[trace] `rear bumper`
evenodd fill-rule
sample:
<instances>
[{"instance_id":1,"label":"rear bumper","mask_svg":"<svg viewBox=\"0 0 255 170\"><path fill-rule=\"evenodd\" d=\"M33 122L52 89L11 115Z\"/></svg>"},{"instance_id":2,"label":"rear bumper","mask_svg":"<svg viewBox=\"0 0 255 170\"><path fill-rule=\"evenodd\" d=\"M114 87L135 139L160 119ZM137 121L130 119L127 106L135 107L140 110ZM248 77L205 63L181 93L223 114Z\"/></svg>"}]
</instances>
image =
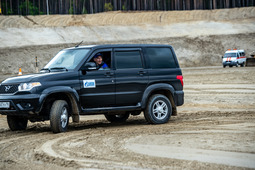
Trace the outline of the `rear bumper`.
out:
<instances>
[{"instance_id":1,"label":"rear bumper","mask_svg":"<svg viewBox=\"0 0 255 170\"><path fill-rule=\"evenodd\" d=\"M175 105L178 106L180 106L184 104L184 92L182 91L175 91L174 96Z\"/></svg>"},{"instance_id":2,"label":"rear bumper","mask_svg":"<svg viewBox=\"0 0 255 170\"><path fill-rule=\"evenodd\" d=\"M35 114L36 109L39 107L39 99L40 95L36 94L27 94L25 95L0 95L0 102L8 102L10 103L10 107L8 108L0 108L0 114L5 115L15 115L26 116L30 115Z\"/></svg>"}]
</instances>

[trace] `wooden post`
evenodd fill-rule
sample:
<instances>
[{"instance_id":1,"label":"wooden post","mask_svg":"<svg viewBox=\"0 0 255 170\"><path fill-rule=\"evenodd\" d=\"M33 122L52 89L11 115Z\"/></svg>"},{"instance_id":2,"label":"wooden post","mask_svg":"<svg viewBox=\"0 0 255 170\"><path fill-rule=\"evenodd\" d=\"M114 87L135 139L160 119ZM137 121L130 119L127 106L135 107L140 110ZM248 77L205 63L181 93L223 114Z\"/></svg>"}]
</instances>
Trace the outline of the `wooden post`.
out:
<instances>
[{"instance_id":1,"label":"wooden post","mask_svg":"<svg viewBox=\"0 0 255 170\"><path fill-rule=\"evenodd\" d=\"M35 63L36 69L36 73L40 72L39 71L38 66L37 55L36 58L34 59L36 59Z\"/></svg>"}]
</instances>

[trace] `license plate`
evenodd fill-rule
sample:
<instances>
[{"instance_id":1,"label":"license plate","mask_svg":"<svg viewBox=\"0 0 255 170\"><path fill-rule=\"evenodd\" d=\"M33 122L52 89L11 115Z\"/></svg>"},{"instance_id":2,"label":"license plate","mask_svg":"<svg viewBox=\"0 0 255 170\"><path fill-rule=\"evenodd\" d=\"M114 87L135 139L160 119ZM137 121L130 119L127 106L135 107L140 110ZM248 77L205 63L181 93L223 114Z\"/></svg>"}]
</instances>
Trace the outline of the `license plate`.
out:
<instances>
[{"instance_id":1,"label":"license plate","mask_svg":"<svg viewBox=\"0 0 255 170\"><path fill-rule=\"evenodd\" d=\"M9 108L10 106L10 102L0 102L0 108Z\"/></svg>"}]
</instances>

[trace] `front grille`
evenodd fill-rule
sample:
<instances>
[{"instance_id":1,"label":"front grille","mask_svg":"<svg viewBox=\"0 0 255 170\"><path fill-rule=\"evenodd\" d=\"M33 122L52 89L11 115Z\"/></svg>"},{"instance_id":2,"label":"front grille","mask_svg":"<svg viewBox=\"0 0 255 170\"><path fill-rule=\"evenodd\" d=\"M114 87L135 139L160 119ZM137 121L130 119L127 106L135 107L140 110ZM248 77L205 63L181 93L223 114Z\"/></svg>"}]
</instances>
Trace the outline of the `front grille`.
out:
<instances>
[{"instance_id":1,"label":"front grille","mask_svg":"<svg viewBox=\"0 0 255 170\"><path fill-rule=\"evenodd\" d=\"M0 88L0 94L10 94L14 93L18 91L18 86L20 85L1 85Z\"/></svg>"}]
</instances>

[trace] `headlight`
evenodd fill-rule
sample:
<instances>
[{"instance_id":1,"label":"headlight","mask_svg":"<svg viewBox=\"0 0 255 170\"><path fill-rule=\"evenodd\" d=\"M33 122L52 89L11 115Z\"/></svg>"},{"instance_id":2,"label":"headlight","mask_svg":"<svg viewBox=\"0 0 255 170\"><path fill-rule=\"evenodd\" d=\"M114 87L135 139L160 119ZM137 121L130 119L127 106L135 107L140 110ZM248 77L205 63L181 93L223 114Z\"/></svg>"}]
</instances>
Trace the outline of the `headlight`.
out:
<instances>
[{"instance_id":1,"label":"headlight","mask_svg":"<svg viewBox=\"0 0 255 170\"><path fill-rule=\"evenodd\" d=\"M21 91L29 91L33 88L39 86L41 86L41 83L39 82L33 82L31 83L22 83L18 86L18 90Z\"/></svg>"}]
</instances>

